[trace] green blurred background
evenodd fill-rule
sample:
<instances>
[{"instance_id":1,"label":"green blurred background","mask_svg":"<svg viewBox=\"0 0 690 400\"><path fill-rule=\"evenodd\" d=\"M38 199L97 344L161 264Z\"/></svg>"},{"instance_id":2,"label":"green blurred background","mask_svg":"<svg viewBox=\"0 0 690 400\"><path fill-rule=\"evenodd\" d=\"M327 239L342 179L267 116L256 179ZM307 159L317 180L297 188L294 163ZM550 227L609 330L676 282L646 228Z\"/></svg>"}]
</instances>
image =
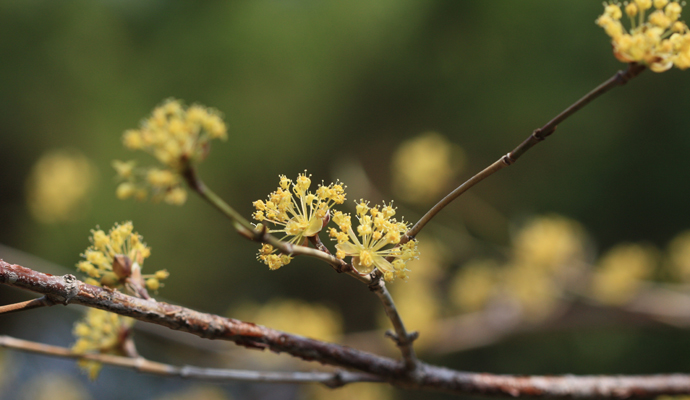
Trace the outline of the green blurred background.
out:
<instances>
[{"instance_id":1,"label":"green blurred background","mask_svg":"<svg viewBox=\"0 0 690 400\"><path fill-rule=\"evenodd\" d=\"M398 0L348 1L271 0L214 2L55 1L0 1L0 242L71 269L88 244L89 229L130 219L151 247L150 270L167 268L171 274L160 294L170 301L221 315L242 302L287 297L324 303L343 315L346 333L374 329L379 305L366 288L312 260L299 260L275 273L254 260L258 246L241 239L216 212L192 194L184 207L116 200L112 160L136 158L146 165L154 160L122 148L121 132L135 127L168 96L216 108L224 114L230 140L214 143L210 156L200 167L200 175L214 190L247 217L253 211L251 203L276 189L279 173L293 178L307 168L315 182L342 180L349 186L349 201L365 194L374 202L393 199L391 161L401 141L435 130L465 151L464 169L454 182L459 183L501 156L582 95L625 66L613 58L608 38L593 22L602 10L601 2L417 1ZM690 174L687 154L690 144L688 109L689 72L673 70L660 74L649 72L604 96L562 124L555 134L515 164L473 189L471 200L460 199L440 215L448 227L467 233L473 244L455 243L464 250L449 266L508 245L512 226L532 215L554 212L579 221L587 230L598 253L621 241L643 241L662 246L690 225L686 204ZM429 359L450 367L504 373L617 373L690 372L690 345L685 331L659 327L603 329L524 335L487 348ZM79 213L68 220L45 224L33 217L27 206L27 180L40 157L56 149L84 155L93 167L93 185ZM71 370L94 398L152 398L187 385L174 379L152 378L107 369L95 384ZM0 332L69 346L72 312L56 319L53 309L2 318ZM12 353L17 363L17 383L74 363ZM229 384L222 390L236 398L298 398L302 393L289 386L277 390ZM178 347L155 344L144 354L174 362ZM395 201L407 220L415 221L425 210L423 205ZM0 286L2 302L19 301L26 295ZM395 392L398 398L426 398L426 394ZM377 191L356 186L368 180ZM3 396L23 396L16 389Z\"/></svg>"}]
</instances>

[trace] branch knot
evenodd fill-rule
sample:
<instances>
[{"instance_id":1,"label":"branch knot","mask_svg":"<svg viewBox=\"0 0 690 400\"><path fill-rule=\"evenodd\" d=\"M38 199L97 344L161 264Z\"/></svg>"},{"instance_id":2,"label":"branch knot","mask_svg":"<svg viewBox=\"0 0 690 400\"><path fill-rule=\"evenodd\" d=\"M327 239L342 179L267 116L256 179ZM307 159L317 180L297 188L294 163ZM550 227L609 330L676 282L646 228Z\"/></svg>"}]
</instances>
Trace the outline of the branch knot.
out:
<instances>
[{"instance_id":1,"label":"branch knot","mask_svg":"<svg viewBox=\"0 0 690 400\"><path fill-rule=\"evenodd\" d=\"M63 304L66 305L70 302L72 298L76 297L79 292L79 283L78 279L72 274L68 274L63 276L65 284L65 289L66 295L65 293Z\"/></svg>"}]
</instances>

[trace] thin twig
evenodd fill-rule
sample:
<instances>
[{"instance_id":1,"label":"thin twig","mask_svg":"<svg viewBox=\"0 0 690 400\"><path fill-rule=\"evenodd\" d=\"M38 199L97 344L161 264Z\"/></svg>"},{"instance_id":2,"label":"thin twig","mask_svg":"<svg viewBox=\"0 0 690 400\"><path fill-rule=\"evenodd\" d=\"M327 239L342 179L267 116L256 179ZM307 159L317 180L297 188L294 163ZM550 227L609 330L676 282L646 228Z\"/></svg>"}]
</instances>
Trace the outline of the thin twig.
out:
<instances>
[{"instance_id":1,"label":"thin twig","mask_svg":"<svg viewBox=\"0 0 690 400\"><path fill-rule=\"evenodd\" d=\"M446 196L429 210L404 236L401 244L415 237L428 222L433 218L444 208L463 193L487 177L501 169L514 163L529 149L553 133L559 124L593 100L615 87L623 85L644 71L645 66L637 63L630 63L628 69L624 71L619 71L606 81L567 108L543 126L535 131L518 146L485 169L465 182Z\"/></svg>"},{"instance_id":2,"label":"thin twig","mask_svg":"<svg viewBox=\"0 0 690 400\"><path fill-rule=\"evenodd\" d=\"M10 304L11 305L0 306L0 314L4 314L21 311L44 307L48 307L54 305L54 304L50 299L43 295L42 297L18 303Z\"/></svg>"},{"instance_id":3,"label":"thin twig","mask_svg":"<svg viewBox=\"0 0 690 400\"><path fill-rule=\"evenodd\" d=\"M0 347L63 358L81 359L99 362L103 364L131 369L141 372L165 376L173 376L201 380L258 382L267 383L321 383L331 387L338 387L349 383L362 382L381 382L381 379L371 375L344 371L330 372L280 372L206 368L187 366L180 367L148 360L142 357L129 357L96 353L78 354L67 348L39 343L15 338L8 336L0 336Z\"/></svg>"},{"instance_id":4,"label":"thin twig","mask_svg":"<svg viewBox=\"0 0 690 400\"><path fill-rule=\"evenodd\" d=\"M394 303L393 299L387 289L384 281L379 278L375 286L370 286L383 305L386 315L389 319L394 327L395 333L387 332L387 336L391 337L401 351L407 372L413 373L416 370L418 362L413 346L413 342L418 336L418 332L408 333Z\"/></svg>"}]
</instances>

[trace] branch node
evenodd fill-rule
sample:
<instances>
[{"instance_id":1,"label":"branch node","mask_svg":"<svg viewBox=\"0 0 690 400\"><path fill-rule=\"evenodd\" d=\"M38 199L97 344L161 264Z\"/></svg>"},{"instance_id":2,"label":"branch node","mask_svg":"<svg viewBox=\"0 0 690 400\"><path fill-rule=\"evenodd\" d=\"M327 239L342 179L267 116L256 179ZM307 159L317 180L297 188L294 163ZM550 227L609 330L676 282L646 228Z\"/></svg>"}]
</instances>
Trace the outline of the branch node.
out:
<instances>
[{"instance_id":1,"label":"branch node","mask_svg":"<svg viewBox=\"0 0 690 400\"><path fill-rule=\"evenodd\" d=\"M65 284L65 289L66 293L64 298L63 305L68 305L72 298L76 297L79 292L79 281L73 274L67 274L63 276Z\"/></svg>"},{"instance_id":2,"label":"branch node","mask_svg":"<svg viewBox=\"0 0 690 400\"><path fill-rule=\"evenodd\" d=\"M368 287L370 291L375 292L380 290L382 286L381 283L381 278L382 278L381 274L377 274L377 270L376 270L370 274L371 279L371 283L369 283Z\"/></svg>"},{"instance_id":3,"label":"branch node","mask_svg":"<svg viewBox=\"0 0 690 400\"><path fill-rule=\"evenodd\" d=\"M385 331L384 336L391 339L392 340L397 343L399 340L397 334L396 334L391 330L386 330L386 333Z\"/></svg>"},{"instance_id":4,"label":"branch node","mask_svg":"<svg viewBox=\"0 0 690 400\"><path fill-rule=\"evenodd\" d=\"M254 235L252 239L251 240L264 242L266 240L266 236L268 232L267 226L263 223L260 232L255 231L254 229Z\"/></svg>"},{"instance_id":5,"label":"branch node","mask_svg":"<svg viewBox=\"0 0 690 400\"><path fill-rule=\"evenodd\" d=\"M287 255L292 255L294 252L294 247L292 243L286 242L285 245L285 249L287 253Z\"/></svg>"},{"instance_id":6,"label":"branch node","mask_svg":"<svg viewBox=\"0 0 690 400\"><path fill-rule=\"evenodd\" d=\"M536 141L541 141L545 140L546 137L550 135L555 131L556 127L557 126L553 126L546 130L544 130L542 126L542 128L535 129L532 134L532 137L534 137Z\"/></svg>"},{"instance_id":7,"label":"branch node","mask_svg":"<svg viewBox=\"0 0 690 400\"><path fill-rule=\"evenodd\" d=\"M411 345L413 342L419 338L419 331L414 331L407 334L407 339L403 340L395 333L391 330L387 330L384 334L384 336L391 339L398 347L407 345Z\"/></svg>"},{"instance_id":8,"label":"branch node","mask_svg":"<svg viewBox=\"0 0 690 400\"><path fill-rule=\"evenodd\" d=\"M336 370L331 379L323 382L323 384L329 388L334 389L344 386L346 384L343 374L344 376L344 371L343 371L339 369L337 370Z\"/></svg>"}]
</instances>

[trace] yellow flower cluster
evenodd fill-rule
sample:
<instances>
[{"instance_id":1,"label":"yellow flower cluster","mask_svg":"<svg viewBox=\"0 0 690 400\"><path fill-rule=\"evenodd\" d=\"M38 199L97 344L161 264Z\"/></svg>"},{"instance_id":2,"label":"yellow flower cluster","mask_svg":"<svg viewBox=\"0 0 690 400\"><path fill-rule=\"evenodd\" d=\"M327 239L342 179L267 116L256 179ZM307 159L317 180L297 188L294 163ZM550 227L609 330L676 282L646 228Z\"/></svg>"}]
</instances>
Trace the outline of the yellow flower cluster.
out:
<instances>
[{"instance_id":1,"label":"yellow flower cluster","mask_svg":"<svg viewBox=\"0 0 690 400\"><path fill-rule=\"evenodd\" d=\"M143 201L150 197L153 202L157 203L161 201L174 205L181 205L186 202L187 194L186 190L182 186L182 180L179 174L168 169L150 168L136 168L136 163L134 160L125 162L118 160L114 160L112 164L117 173L119 179L123 181L118 186L116 190L116 196L120 199L134 198L140 201Z\"/></svg>"},{"instance_id":2,"label":"yellow flower cluster","mask_svg":"<svg viewBox=\"0 0 690 400\"><path fill-rule=\"evenodd\" d=\"M208 153L210 139L227 139L227 132L226 127L218 112L199 105L193 105L185 109L179 100L169 99L160 106L155 108L151 116L143 122L140 130L129 130L124 133L123 142L126 147L133 150L143 150L153 155L163 164L177 172L183 171L189 161L201 161Z\"/></svg>"},{"instance_id":3,"label":"yellow flower cluster","mask_svg":"<svg viewBox=\"0 0 690 400\"><path fill-rule=\"evenodd\" d=\"M285 298L275 298L262 305L251 303L243 304L230 312L229 317L250 321L276 329L316 339L332 342L336 342L340 340L343 330L343 323L341 315L332 309L322 304L306 302L302 300Z\"/></svg>"},{"instance_id":4,"label":"yellow flower cluster","mask_svg":"<svg viewBox=\"0 0 690 400\"><path fill-rule=\"evenodd\" d=\"M152 201L157 202L162 200L170 204L181 205L186 201L187 193L181 186L182 182L180 175L191 163L200 162L206 157L210 149L210 140L215 139L227 140L227 129L221 117L217 111L198 105L193 105L185 108L179 100L169 99L155 109L150 117L142 122L140 130L127 130L123 136L123 143L129 149L146 151L158 159L166 167L162 169L156 168L137 169L134 162L115 161L113 165L119 177L123 182L118 186L116 193L118 198L125 199L133 197L139 200L145 200L151 194Z\"/></svg>"},{"instance_id":5,"label":"yellow flower cluster","mask_svg":"<svg viewBox=\"0 0 690 400\"><path fill-rule=\"evenodd\" d=\"M596 21L612 39L612 43L615 57L625 63L637 62L647 65L652 71L661 72L668 70L673 66L683 69L690 67L690 33L687 26L684 22L678 21L683 7L678 2L666 0L635 0L624 5L624 11L630 21L630 28L627 32L621 21L623 11L620 4L616 3L605 4L605 11ZM646 14L653 6L654 10Z\"/></svg>"},{"instance_id":6,"label":"yellow flower cluster","mask_svg":"<svg viewBox=\"0 0 690 400\"><path fill-rule=\"evenodd\" d=\"M146 286L152 290L156 290L161 286L160 280L168 278L169 273L163 269L151 275L140 275L140 269L145 259L151 255L150 248L142 242L143 238L138 234L133 232L133 223L128 221L121 224L115 224L107 234L101 229L93 230L89 239L92 244L82 255L85 259L77 263L77 269L89 276L86 282L95 285L103 285L111 287L116 287L121 285L133 275L145 280Z\"/></svg>"},{"instance_id":7,"label":"yellow flower cluster","mask_svg":"<svg viewBox=\"0 0 690 400\"><path fill-rule=\"evenodd\" d=\"M256 210L252 217L263 224L269 222L281 228L269 230L270 233L280 232L284 234L281 240L288 238L288 242L295 244L303 245L308 238L318 234L329 221L330 217L330 208L336 204L342 204L345 200L344 186L339 182L319 186L313 194L310 190L311 178L305 174L299 174L295 182L283 175L279 176L280 180L278 189L271 193L266 201L258 200L253 203ZM275 254L272 246L264 244L257 258L266 264L273 270L289 263L292 257Z\"/></svg>"},{"instance_id":8,"label":"yellow flower cluster","mask_svg":"<svg viewBox=\"0 0 690 400\"><path fill-rule=\"evenodd\" d=\"M359 221L356 235L352 228L351 216L338 211L333 215L333 220L339 226L340 232L332 227L329 235L337 241L336 249L337 249L336 257L343 259L347 256L352 256L352 266L361 274L367 274L377 268L383 273L385 281L392 281L397 277L405 280L408 279L406 265L409 260L418 258L419 254L416 241L412 240L401 246L394 246L400 243L401 237L408 229L408 225L404 222L397 222L393 217L396 213L394 208L390 205L369 207L368 202L361 200L356 207L357 217ZM395 259L392 263L385 258L389 257ZM389 245L394 247L383 248Z\"/></svg>"},{"instance_id":9,"label":"yellow flower cluster","mask_svg":"<svg viewBox=\"0 0 690 400\"><path fill-rule=\"evenodd\" d=\"M121 348L124 340L128 336L126 332L133 324L134 320L130 318L120 316L116 314L93 308L89 308L85 317L76 323L73 329L73 333L77 339L75 343L72 347L72 351L79 354L93 353L122 354ZM95 361L85 360L79 361L80 367L88 373L91 380L96 379L101 368L101 364Z\"/></svg>"}]
</instances>

